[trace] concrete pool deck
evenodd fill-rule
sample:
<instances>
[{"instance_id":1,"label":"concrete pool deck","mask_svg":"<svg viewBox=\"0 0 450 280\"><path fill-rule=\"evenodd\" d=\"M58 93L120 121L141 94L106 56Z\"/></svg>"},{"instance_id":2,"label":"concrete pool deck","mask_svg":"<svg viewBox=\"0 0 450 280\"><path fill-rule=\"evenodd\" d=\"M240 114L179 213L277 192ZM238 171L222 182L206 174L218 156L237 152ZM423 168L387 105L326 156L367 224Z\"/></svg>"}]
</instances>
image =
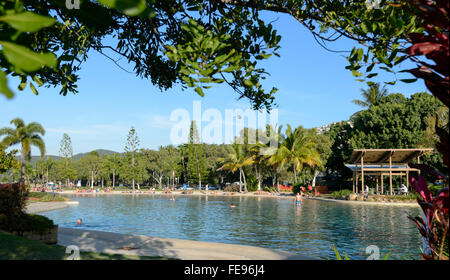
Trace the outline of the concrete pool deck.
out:
<instances>
[{"instance_id":1,"label":"concrete pool deck","mask_svg":"<svg viewBox=\"0 0 450 280\"><path fill-rule=\"evenodd\" d=\"M80 229L64 228L59 228L58 233L58 244L64 246L74 245L78 246L81 251L91 251L112 254L120 254L144 256L159 256L184 260L289 260L317 260L313 258L284 251L253 246L229 244L224 243L195 241L169 238L152 237L139 235L132 235Z\"/></svg>"},{"instance_id":2,"label":"concrete pool deck","mask_svg":"<svg viewBox=\"0 0 450 280\"><path fill-rule=\"evenodd\" d=\"M65 201L63 202L36 202L28 203L25 210L27 213L32 214L49 211L56 210L68 207L72 205L77 205L80 203L77 201Z\"/></svg>"},{"instance_id":3,"label":"concrete pool deck","mask_svg":"<svg viewBox=\"0 0 450 280\"><path fill-rule=\"evenodd\" d=\"M350 204L355 205L364 205L385 206L399 206L403 207L403 206L420 208L420 205L416 202L413 203L409 202L377 202L359 201L355 201L343 200L326 198L318 197L311 197L307 199L316 200L317 200L329 202L333 202Z\"/></svg>"}]
</instances>

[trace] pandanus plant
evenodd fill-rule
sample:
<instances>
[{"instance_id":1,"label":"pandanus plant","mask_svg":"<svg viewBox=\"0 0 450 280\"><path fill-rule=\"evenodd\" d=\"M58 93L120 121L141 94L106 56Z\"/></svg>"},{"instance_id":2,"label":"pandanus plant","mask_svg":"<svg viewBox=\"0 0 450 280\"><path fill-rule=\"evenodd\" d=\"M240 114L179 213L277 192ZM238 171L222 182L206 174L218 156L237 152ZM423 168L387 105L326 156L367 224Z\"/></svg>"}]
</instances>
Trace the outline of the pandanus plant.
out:
<instances>
[{"instance_id":1,"label":"pandanus plant","mask_svg":"<svg viewBox=\"0 0 450 280\"><path fill-rule=\"evenodd\" d=\"M417 225L418 229L424 240L429 250L424 250L421 254L422 259L428 260L430 259L445 260L449 260L449 249L448 245L449 237L449 190L448 185L437 192L434 197L432 193L428 188L428 184L420 174L417 178L410 176L411 184L420 195L418 202L423 212L422 217L408 217ZM424 165L415 165L414 167L419 168L422 173L425 172L431 175L445 177L445 176Z\"/></svg>"}]
</instances>

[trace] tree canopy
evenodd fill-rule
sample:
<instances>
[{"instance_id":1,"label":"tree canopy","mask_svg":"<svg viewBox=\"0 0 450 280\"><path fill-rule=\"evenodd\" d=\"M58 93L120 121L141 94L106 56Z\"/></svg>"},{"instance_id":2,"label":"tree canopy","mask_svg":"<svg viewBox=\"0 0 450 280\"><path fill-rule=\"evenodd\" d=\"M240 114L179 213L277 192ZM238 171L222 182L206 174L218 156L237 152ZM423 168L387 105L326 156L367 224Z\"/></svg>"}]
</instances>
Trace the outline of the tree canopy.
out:
<instances>
[{"instance_id":1,"label":"tree canopy","mask_svg":"<svg viewBox=\"0 0 450 280\"><path fill-rule=\"evenodd\" d=\"M54 0L40 1L22 1L2 0L0 4L1 51L0 60L0 92L10 98L15 94L7 87L6 76L17 77L19 81L19 89L23 90L27 85L37 94L36 86L61 87L60 94L77 93L78 73L91 51L99 52L119 64L112 56L126 59L132 66L136 76L148 79L163 91L177 83L193 88L200 95L214 83L226 83L237 92L239 98L248 98L255 108L269 108L273 105L276 88L271 86L267 90L262 84L268 73L259 63L277 53L281 38L271 23L265 22L261 15L262 10L286 14L294 18L312 33L319 44L328 49L327 43L333 42L342 37L352 39L361 46L347 51L349 64L347 68L357 77L363 76L368 83L376 75L374 66L390 71L409 57L401 52L410 42L408 34L425 32L421 26L422 20L413 13L417 8L406 1L383 1L377 8L367 4L366 0L337 1L298 0L294 1L198 0L181 1L177 0L136 0L132 1L120 0L80 0L80 9L69 9L63 1Z\"/></svg>"}]
</instances>

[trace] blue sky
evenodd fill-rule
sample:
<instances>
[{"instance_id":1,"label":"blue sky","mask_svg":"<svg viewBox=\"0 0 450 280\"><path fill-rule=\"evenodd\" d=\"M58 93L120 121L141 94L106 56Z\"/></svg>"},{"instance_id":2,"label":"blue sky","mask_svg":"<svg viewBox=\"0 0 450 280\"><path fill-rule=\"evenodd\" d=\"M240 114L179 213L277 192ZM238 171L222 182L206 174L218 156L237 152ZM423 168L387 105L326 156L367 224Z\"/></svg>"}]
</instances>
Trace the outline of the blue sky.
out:
<instances>
[{"instance_id":1,"label":"blue sky","mask_svg":"<svg viewBox=\"0 0 450 280\"><path fill-rule=\"evenodd\" d=\"M191 89L182 91L179 85L163 93L149 81L141 79L120 69L104 56L92 52L80 72L79 93L75 95L59 96L59 89L49 88L39 88L40 95L36 97L29 89L18 93L13 100L6 100L0 96L0 127L10 126L9 121L18 116L28 123L34 121L41 123L47 131L44 137L48 154L57 156L63 133L68 133L72 140L74 154L101 148L123 152L129 128L135 126L142 148L156 148L161 145L170 144L170 131L173 124L169 119L172 111L181 107L192 112L193 101L201 100L202 110L214 108L223 112L227 109L249 109L249 102L245 100L237 100L238 95L225 85L218 85L207 91L205 97L201 98ZM277 19L273 24L282 37L281 41L280 58L272 57L262 65L272 75L265 81L266 89L274 86L280 89L276 95L279 123L284 126L288 123L295 127L299 125L309 128L348 119L350 115L361 109L350 101L360 97L360 89L365 87L365 83L357 82L348 70L344 69L347 60L339 54L326 51L315 42L311 34L290 17L268 12L265 16L270 21ZM426 89L422 81L411 84L398 83L388 88L389 92L400 92L407 96ZM342 40L330 46L335 49L344 50L351 50L353 42ZM380 73L378 81L390 81L393 77ZM17 84L10 82L11 88L16 88ZM128 70L133 68L122 63ZM37 155L37 150L33 149L32 154ZM405 63L405 67L413 66Z\"/></svg>"}]
</instances>

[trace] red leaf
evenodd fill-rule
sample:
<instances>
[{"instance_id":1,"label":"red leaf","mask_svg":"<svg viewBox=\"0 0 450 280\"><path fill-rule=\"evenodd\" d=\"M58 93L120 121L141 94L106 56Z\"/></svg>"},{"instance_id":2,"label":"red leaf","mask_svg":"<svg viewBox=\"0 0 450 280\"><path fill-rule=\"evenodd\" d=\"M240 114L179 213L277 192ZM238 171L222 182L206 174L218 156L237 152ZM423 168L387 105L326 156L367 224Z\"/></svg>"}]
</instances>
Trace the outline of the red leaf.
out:
<instances>
[{"instance_id":1,"label":"red leaf","mask_svg":"<svg viewBox=\"0 0 450 280\"><path fill-rule=\"evenodd\" d=\"M418 177L418 179L417 179L410 175L409 177L410 179L411 184L420 195L421 195L425 202L427 202L431 203L432 199L432 195L431 193L428 189L428 185L425 180L420 174Z\"/></svg>"}]
</instances>

